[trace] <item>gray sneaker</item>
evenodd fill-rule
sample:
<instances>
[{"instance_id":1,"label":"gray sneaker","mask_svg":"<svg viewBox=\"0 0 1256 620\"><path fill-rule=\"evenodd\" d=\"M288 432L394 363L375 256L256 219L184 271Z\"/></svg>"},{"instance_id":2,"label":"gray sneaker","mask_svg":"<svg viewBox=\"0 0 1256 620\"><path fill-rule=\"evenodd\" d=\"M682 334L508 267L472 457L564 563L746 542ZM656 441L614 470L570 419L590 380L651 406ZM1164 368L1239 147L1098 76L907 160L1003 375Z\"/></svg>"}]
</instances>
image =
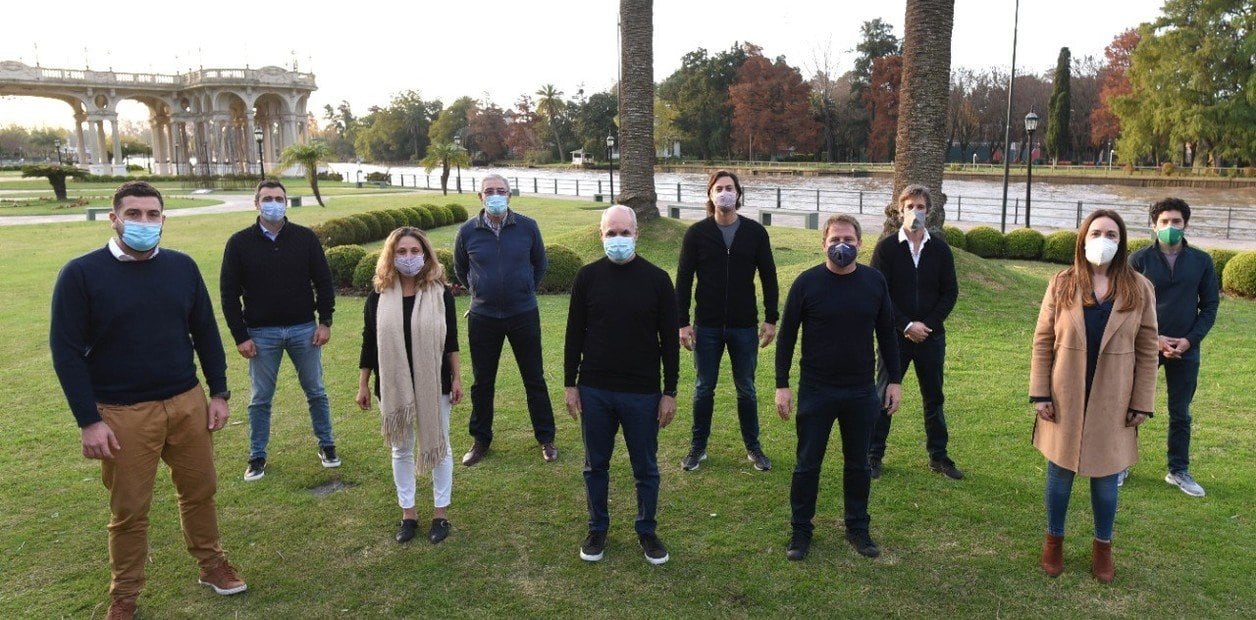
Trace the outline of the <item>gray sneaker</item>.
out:
<instances>
[{"instance_id":1,"label":"gray sneaker","mask_svg":"<svg viewBox=\"0 0 1256 620\"><path fill-rule=\"evenodd\" d=\"M1188 495L1194 497L1205 497L1205 491L1203 487L1196 482L1188 472L1181 472L1177 473L1171 472L1164 477L1166 482L1179 488Z\"/></svg>"},{"instance_id":2,"label":"gray sneaker","mask_svg":"<svg viewBox=\"0 0 1256 620\"><path fill-rule=\"evenodd\" d=\"M684 457L680 463L681 467L686 471L693 471L699 468L701 462L707 460L707 454L705 450L699 451L691 448L688 454Z\"/></svg>"},{"instance_id":3,"label":"gray sneaker","mask_svg":"<svg viewBox=\"0 0 1256 620\"><path fill-rule=\"evenodd\" d=\"M1117 484L1118 487L1123 487L1124 484L1130 473L1130 469L1127 468L1118 473Z\"/></svg>"}]
</instances>

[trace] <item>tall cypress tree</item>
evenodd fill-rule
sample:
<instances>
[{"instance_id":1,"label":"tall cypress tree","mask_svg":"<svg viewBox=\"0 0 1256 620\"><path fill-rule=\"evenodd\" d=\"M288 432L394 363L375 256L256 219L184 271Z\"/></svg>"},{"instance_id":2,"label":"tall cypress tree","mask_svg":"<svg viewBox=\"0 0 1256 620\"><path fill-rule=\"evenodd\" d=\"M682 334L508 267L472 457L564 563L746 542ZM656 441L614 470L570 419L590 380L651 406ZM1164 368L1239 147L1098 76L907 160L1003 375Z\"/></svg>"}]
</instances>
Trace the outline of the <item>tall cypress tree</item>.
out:
<instances>
[{"instance_id":1,"label":"tall cypress tree","mask_svg":"<svg viewBox=\"0 0 1256 620\"><path fill-rule=\"evenodd\" d=\"M1070 84L1071 53L1068 47L1063 47L1060 51L1054 76L1053 92L1050 98L1046 131L1046 150L1052 158L1053 163L1069 154L1070 136L1069 131L1071 111Z\"/></svg>"}]
</instances>

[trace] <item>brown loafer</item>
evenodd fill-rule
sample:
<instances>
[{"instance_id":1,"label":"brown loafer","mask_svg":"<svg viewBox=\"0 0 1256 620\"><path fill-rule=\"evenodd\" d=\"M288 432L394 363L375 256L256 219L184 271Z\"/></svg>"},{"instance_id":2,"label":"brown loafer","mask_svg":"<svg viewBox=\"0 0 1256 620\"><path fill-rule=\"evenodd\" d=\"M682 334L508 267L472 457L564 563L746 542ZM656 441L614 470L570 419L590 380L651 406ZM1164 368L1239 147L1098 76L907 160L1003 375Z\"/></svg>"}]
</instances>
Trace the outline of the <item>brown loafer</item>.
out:
<instances>
[{"instance_id":1,"label":"brown loafer","mask_svg":"<svg viewBox=\"0 0 1256 620\"><path fill-rule=\"evenodd\" d=\"M485 456L488 450L488 445L484 444L479 441L475 441L469 451L465 453L462 459L463 466L472 466L480 462Z\"/></svg>"},{"instance_id":2,"label":"brown loafer","mask_svg":"<svg viewBox=\"0 0 1256 620\"><path fill-rule=\"evenodd\" d=\"M557 460L558 456L558 451L552 442L541 443L541 451L543 459L547 462L553 462Z\"/></svg>"}]
</instances>

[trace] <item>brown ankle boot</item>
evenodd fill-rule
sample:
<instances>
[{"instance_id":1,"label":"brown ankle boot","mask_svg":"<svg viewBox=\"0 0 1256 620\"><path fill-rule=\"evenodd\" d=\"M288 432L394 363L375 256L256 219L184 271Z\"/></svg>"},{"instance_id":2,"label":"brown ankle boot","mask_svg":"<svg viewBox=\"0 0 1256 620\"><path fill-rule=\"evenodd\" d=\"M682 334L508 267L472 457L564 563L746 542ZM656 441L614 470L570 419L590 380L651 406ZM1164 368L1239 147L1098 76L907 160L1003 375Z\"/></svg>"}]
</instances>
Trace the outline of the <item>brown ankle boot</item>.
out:
<instances>
[{"instance_id":1,"label":"brown ankle boot","mask_svg":"<svg viewBox=\"0 0 1256 620\"><path fill-rule=\"evenodd\" d=\"M1063 536L1057 537L1047 532L1042 552L1040 564L1044 571L1051 577L1057 577L1063 572L1063 559L1062 554Z\"/></svg>"},{"instance_id":2,"label":"brown ankle boot","mask_svg":"<svg viewBox=\"0 0 1256 620\"><path fill-rule=\"evenodd\" d=\"M1091 571L1093 576L1099 581L1103 583L1109 583L1113 581L1114 575L1114 565L1112 553L1112 541L1104 542L1097 539L1093 541L1092 552L1092 564Z\"/></svg>"}]
</instances>

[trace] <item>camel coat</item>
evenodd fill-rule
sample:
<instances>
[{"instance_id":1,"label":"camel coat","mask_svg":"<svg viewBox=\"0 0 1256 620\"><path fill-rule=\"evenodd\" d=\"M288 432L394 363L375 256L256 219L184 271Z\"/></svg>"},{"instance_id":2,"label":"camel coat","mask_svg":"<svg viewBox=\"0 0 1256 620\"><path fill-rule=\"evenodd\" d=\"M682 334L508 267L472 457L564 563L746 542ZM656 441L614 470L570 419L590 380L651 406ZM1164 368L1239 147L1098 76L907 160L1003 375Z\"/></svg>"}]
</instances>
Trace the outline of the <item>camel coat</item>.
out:
<instances>
[{"instance_id":1,"label":"camel coat","mask_svg":"<svg viewBox=\"0 0 1256 620\"><path fill-rule=\"evenodd\" d=\"M1046 458L1057 465L1087 477L1102 477L1117 473L1137 462L1137 429L1126 426L1127 412L1133 410L1149 413L1153 411L1158 354L1158 336L1154 288L1145 277L1136 273L1143 299L1131 312L1120 312L1119 301L1114 306L1103 335L1089 403L1086 398L1087 337L1080 293L1069 308L1056 308L1055 291L1060 274L1052 277L1044 296L1033 339L1029 393L1031 397L1050 396L1054 405L1056 421L1049 422L1035 416L1033 443Z\"/></svg>"}]
</instances>

